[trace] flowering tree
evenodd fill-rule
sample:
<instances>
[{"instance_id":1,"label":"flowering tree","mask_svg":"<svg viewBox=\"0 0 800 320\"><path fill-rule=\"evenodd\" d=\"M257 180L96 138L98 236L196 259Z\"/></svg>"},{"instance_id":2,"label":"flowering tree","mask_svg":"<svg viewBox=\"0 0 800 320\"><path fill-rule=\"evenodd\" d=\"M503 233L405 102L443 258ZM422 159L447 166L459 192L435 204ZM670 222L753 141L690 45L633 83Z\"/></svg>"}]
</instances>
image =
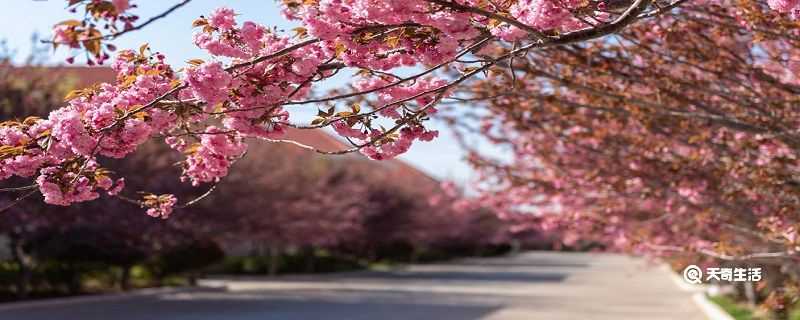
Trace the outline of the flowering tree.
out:
<instances>
[{"instance_id":1,"label":"flowering tree","mask_svg":"<svg viewBox=\"0 0 800 320\"><path fill-rule=\"evenodd\" d=\"M188 222L195 231L217 239L238 251L245 249L270 256L269 272L278 272L280 256L291 251L304 250L310 258L314 249L326 249L333 254L344 257L359 257L373 260L415 258L415 254L441 249L445 243L458 242L470 248L477 244L490 244L504 240L492 236L503 232L505 225L487 211L483 211L481 215L474 211L454 212L443 199L436 204L425 200L432 194L443 195L434 180L427 184L422 179L412 180L413 185L402 179L390 168L375 169L378 165L360 157L330 157L316 156L286 145L253 145L249 150L249 157L239 161L229 176L217 186L221 191L191 209L199 214L177 216L169 221Z\"/></svg>"},{"instance_id":2,"label":"flowering tree","mask_svg":"<svg viewBox=\"0 0 800 320\"><path fill-rule=\"evenodd\" d=\"M17 204L12 193L1 193L0 198L3 208L10 210L0 220L0 234L8 239L8 250L19 271L16 280L16 294L24 298L34 287L36 271L48 266L53 259L67 267L60 272L72 275L69 288L74 291L79 289L78 270L81 264L96 262L122 267L123 273L119 283L123 288L127 287L128 272L131 265L145 259L145 255L155 254L159 249L168 249L171 245L185 241L187 235L178 231L172 224L155 224L145 216L132 214L136 209L116 201L105 201L86 203L68 208L54 207L30 202ZM16 68L4 56L0 61L0 115L5 119L45 115L51 110L58 108L64 96L78 79L62 70L30 66ZM146 167L138 163L137 170L157 168L156 154L149 154ZM9 178L11 183L23 183L24 177ZM127 159L132 165L139 154ZM145 147L144 153L151 153L152 147ZM150 178L148 186L152 186L155 181ZM36 61L34 56L27 61ZM52 77L55 72L61 76ZM119 165L114 170L122 169Z\"/></svg>"},{"instance_id":3,"label":"flowering tree","mask_svg":"<svg viewBox=\"0 0 800 320\"><path fill-rule=\"evenodd\" d=\"M579 43L614 33L640 20L668 21L661 15L675 12L685 1L663 3L646 0L624 1L460 1L436 0L390 1L288 1L283 2L283 15L304 25L292 35L282 35L254 22L237 23L232 9L221 8L192 22L197 30L193 42L214 56L214 61L190 60L181 73L166 63L164 54L151 51L148 46L118 52L112 64L118 74L117 81L71 92L66 106L50 113L47 117L5 122L0 130L2 145L0 179L15 176L35 178L34 184L10 189L30 195L41 193L48 204L66 205L98 198L100 189L120 197L125 183L98 164L100 158L124 158L149 139L159 138L184 155L182 179L194 185L215 184L228 173L229 166L246 154L246 137L273 142L298 143L280 139L287 126L311 130L331 127L353 146L344 150L320 150L304 145L313 151L329 154L360 152L373 159L389 159L408 150L414 142L435 139L437 132L426 127L430 117L436 113L439 101L452 95L454 89L480 77L488 70L505 65L543 49ZM182 1L160 15L139 23L135 6L126 0L69 0L70 11L85 11L84 19L61 22L54 29L53 46L86 51L89 64L104 63L116 48L108 41L147 26L191 1ZM315 86L343 69L356 72L350 93L312 96ZM175 196L150 194L134 200L154 216L167 217L178 202ZM293 123L291 109L308 105L319 110L318 117L309 124ZM770 4L781 12L791 11L797 3L789 1ZM419 72L407 77L393 72L404 67L416 67ZM746 5L719 4L727 10L748 10ZM460 70L452 76L444 70Z\"/></svg>"},{"instance_id":4,"label":"flowering tree","mask_svg":"<svg viewBox=\"0 0 800 320\"><path fill-rule=\"evenodd\" d=\"M466 88L457 90L459 100L488 107L493 112L481 114L483 121L478 130L494 142L508 146L514 155L512 161L498 161L474 152L473 162L483 170L487 187L480 202L492 204L529 227L561 229L567 241L588 238L601 241L617 249L656 255L687 254L713 262L730 261L775 265L794 280L782 284L796 283L800 258L800 214L797 170L799 165L798 104L800 61L800 39L796 21L767 9L767 4L751 0L735 8L718 4L684 5L657 18L645 20L601 41L540 49L501 64L511 72L496 72ZM770 287L776 306L787 302L778 296L796 297L796 289ZM769 1L769 5L784 12L794 3Z\"/></svg>"},{"instance_id":5,"label":"flowering tree","mask_svg":"<svg viewBox=\"0 0 800 320\"><path fill-rule=\"evenodd\" d=\"M278 257L289 249L323 248L333 246L351 238L358 237L358 226L364 214L364 192L371 186L350 176L360 173L369 174L369 168L359 166L358 162L348 163L317 157L285 145L255 145L248 151L252 156L237 163L236 170L218 186L226 191L215 194L197 206L204 213L195 217L186 217L199 231L228 244L244 245L270 255L269 272L274 273L278 271ZM225 204L224 209L220 210L220 204Z\"/></svg>"}]
</instances>

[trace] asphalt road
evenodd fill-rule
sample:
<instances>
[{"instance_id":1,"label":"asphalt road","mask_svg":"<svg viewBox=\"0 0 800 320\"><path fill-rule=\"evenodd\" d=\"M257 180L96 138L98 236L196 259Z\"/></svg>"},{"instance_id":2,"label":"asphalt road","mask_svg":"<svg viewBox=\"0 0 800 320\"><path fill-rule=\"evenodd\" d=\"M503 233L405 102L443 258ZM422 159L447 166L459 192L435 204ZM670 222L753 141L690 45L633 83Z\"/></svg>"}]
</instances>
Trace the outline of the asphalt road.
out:
<instances>
[{"instance_id":1,"label":"asphalt road","mask_svg":"<svg viewBox=\"0 0 800 320\"><path fill-rule=\"evenodd\" d=\"M645 261L616 255L573 253L529 252L511 257L484 259L470 259L452 263L431 265L415 265L392 271L347 273L319 276L283 277L271 281L260 278L209 281L205 283L224 287L121 296L96 297L0 306L0 320L180 320L331 319L432 320L601 319L672 319L688 320L704 319L700 309L692 302L690 293L680 290L663 267L648 265Z\"/></svg>"}]
</instances>

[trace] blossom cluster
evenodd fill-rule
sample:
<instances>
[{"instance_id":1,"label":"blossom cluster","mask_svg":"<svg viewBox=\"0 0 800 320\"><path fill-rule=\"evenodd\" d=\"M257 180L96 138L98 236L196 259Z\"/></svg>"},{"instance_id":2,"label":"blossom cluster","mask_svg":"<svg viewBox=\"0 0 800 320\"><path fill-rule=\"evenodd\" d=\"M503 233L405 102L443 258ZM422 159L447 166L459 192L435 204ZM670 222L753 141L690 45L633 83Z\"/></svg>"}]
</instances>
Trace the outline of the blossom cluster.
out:
<instances>
[{"instance_id":1,"label":"blossom cluster","mask_svg":"<svg viewBox=\"0 0 800 320\"><path fill-rule=\"evenodd\" d=\"M356 58L357 54L348 49L341 52L342 42L354 37L345 31L325 39L311 29L309 33L325 41L301 47L284 56L267 63L260 63L250 66L237 77L232 77L219 62L203 62L187 70L187 81L193 93L192 97L205 103L207 113L222 115L222 122L225 128L244 137L271 138L280 136L285 130L289 114L280 105L286 102L304 97L309 93L309 82L315 77L325 77L329 73L323 70L327 62L338 59L347 65L362 67L391 68L399 65L391 63L392 57L369 60L382 61L380 66L370 65L365 57ZM195 21L195 26L199 28L194 37L195 44L215 56L225 57L247 62L262 56L268 56L286 49L292 45L290 37L275 34L264 26L248 21L239 26L233 10L226 8L216 9L209 17ZM366 117L355 112L350 114L348 120L328 119L335 131L344 137L352 138L366 145L360 151L372 159L389 159L407 151L414 140L431 141L436 135L435 131L427 131L421 122L410 123L395 136L391 131L371 128ZM363 91L372 90L376 96L373 108L379 115L393 119L403 118L397 110L401 106L398 102L416 96L417 112L432 115L436 110L431 105L435 90L445 86L446 80L425 78L408 85L393 85L392 80L379 77L370 77L356 83L355 88ZM408 55L414 57L408 64L437 60L432 57L426 58L416 55ZM352 43L350 49L361 49L374 53L372 46ZM454 51L450 51L444 56L452 57Z\"/></svg>"},{"instance_id":2,"label":"blossom cluster","mask_svg":"<svg viewBox=\"0 0 800 320\"><path fill-rule=\"evenodd\" d=\"M72 49L82 48L92 55L87 57L88 65L102 64L110 58L109 52L116 51L116 46L104 42L105 38L133 29L138 17L128 12L134 5L128 0L93 0L89 1L69 1L68 6L71 12L75 12L82 6L85 12L83 20L66 20L54 26L52 42L55 47L64 45ZM76 58L70 57L66 60L72 64ZM110 34L103 34L103 30L109 30ZM97 24L103 24L102 28Z\"/></svg>"},{"instance_id":3,"label":"blossom cluster","mask_svg":"<svg viewBox=\"0 0 800 320\"><path fill-rule=\"evenodd\" d=\"M770 7L775 10L782 13L789 13L792 17L796 19L800 18L800 1L796 0L768 0L767 2Z\"/></svg>"},{"instance_id":4,"label":"blossom cluster","mask_svg":"<svg viewBox=\"0 0 800 320\"><path fill-rule=\"evenodd\" d=\"M155 108L148 109L143 107L172 88L175 74L163 61L163 56L147 58L125 50L113 66L118 73L118 82L71 92L67 106L54 111L45 119L30 119L23 122L6 122L0 129L0 140L7 151L3 153L2 167L0 171L3 178L13 176L27 177L38 175L36 182L47 203L65 205L97 198L96 189L110 190L113 194L119 192L119 187L113 187L109 174L96 163L97 156L120 158L130 153L155 134L168 131L175 123L176 115L168 110Z\"/></svg>"},{"instance_id":5,"label":"blossom cluster","mask_svg":"<svg viewBox=\"0 0 800 320\"><path fill-rule=\"evenodd\" d=\"M221 178L227 175L228 169L236 159L240 158L248 148L243 142L241 136L235 135L231 135L220 129L212 126L208 128L201 135L199 143L188 145L185 140L178 138L170 137L167 142L173 147L183 152L188 156L184 164L184 173L183 180L190 180L192 184L196 186L202 183L211 182L217 182Z\"/></svg>"},{"instance_id":6,"label":"blossom cluster","mask_svg":"<svg viewBox=\"0 0 800 320\"><path fill-rule=\"evenodd\" d=\"M147 208L146 213L150 216L155 218L159 218L166 219L171 215L177 202L177 198L173 195L169 194L159 195L154 195L150 194L145 196L142 202L143 207Z\"/></svg>"}]
</instances>

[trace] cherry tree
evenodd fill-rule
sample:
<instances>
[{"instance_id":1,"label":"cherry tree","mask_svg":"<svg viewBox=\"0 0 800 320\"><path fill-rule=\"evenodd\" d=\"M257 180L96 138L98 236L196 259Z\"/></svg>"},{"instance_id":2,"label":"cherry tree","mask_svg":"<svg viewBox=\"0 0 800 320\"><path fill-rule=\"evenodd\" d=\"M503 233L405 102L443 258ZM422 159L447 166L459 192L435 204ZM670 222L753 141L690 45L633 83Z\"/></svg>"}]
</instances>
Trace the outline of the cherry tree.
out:
<instances>
[{"instance_id":1,"label":"cherry tree","mask_svg":"<svg viewBox=\"0 0 800 320\"><path fill-rule=\"evenodd\" d=\"M138 49L118 51L112 60L113 39L146 27L190 2L182 0L163 13L140 23L131 1L68 0L70 11L85 11L81 19L64 21L54 26L53 46L85 51L89 64L110 62L118 74L116 83L107 83L76 91L67 96L67 105L44 118L5 122L0 133L2 148L0 177L30 177L36 184L9 188L26 196L41 193L48 204L65 205L96 199L101 191L116 197L125 194L122 181L99 165L100 158L125 158L146 141L159 138L184 155L182 180L197 186L214 184L227 175L231 165L246 154L247 137L272 142L299 144L280 138L289 126L310 131L330 127L350 142L351 148L331 151L302 146L319 153L334 154L360 152L373 159L390 159L408 150L414 142L434 140L439 132L428 128L429 119L436 114L438 104L457 88L483 76L490 69L509 64L512 59L546 48L583 42L615 33L641 20L662 19L662 14L673 12L686 1L663 3L647 0L603 2L597 1L458 1L436 0L394 1L283 1L283 15L302 24L291 36L250 21L238 22L233 9L223 7L191 23L197 29L192 42L213 56L213 61L191 60L179 70L165 62L165 54L145 45ZM192 199L179 204L176 196L151 194L133 200L147 209L150 215L167 217L174 207L196 202ZM312 91L319 83L344 70L356 73L349 92L318 96ZM294 123L292 109L304 107L318 109L318 117L308 124ZM779 12L791 11L796 3L772 3ZM411 66L420 71L410 76L398 75L395 71ZM736 10L742 6L720 3L721 7ZM445 70L460 70L456 75Z\"/></svg>"},{"instance_id":2,"label":"cherry tree","mask_svg":"<svg viewBox=\"0 0 800 320\"><path fill-rule=\"evenodd\" d=\"M456 126L462 131L476 131L510 151L512 160L493 159L475 150L470 160L484 172L481 203L490 203L504 215L519 222L518 227L562 230L566 242L588 239L602 242L617 250L660 256L689 256L691 261L757 263L768 267L775 278L782 272L787 278L777 285L769 284L770 303L778 307L791 303L796 294L800 245L798 195L798 94L800 90L800 33L792 16L782 15L792 3L749 1L738 7L727 7L719 3L686 4L654 19L644 20L600 41L545 48L502 62L504 69L453 93L454 100L485 106L491 111L473 115L482 122Z\"/></svg>"},{"instance_id":3,"label":"cherry tree","mask_svg":"<svg viewBox=\"0 0 800 320\"><path fill-rule=\"evenodd\" d=\"M218 187L225 192L214 193L208 200L198 204L192 210L200 210L198 216L185 216L186 220L198 231L223 243L234 245L233 249L248 247L257 254L268 254L270 258L269 272L273 274L278 271L279 257L290 249L328 248L358 236L360 221L364 214L364 193L371 186L360 179L354 179L353 175L370 173L369 169L358 162L344 162L315 156L287 145L255 145L248 151L252 156L237 163L236 170Z\"/></svg>"},{"instance_id":4,"label":"cherry tree","mask_svg":"<svg viewBox=\"0 0 800 320\"><path fill-rule=\"evenodd\" d=\"M80 265L95 262L117 266L123 271L118 282L123 289L128 287L129 271L132 265L163 249L184 241L187 237L186 232L179 232L172 224L154 224L152 220L140 214L134 214L138 209L118 201L102 201L80 204L68 208L49 206L34 202L15 202L12 193L1 193L0 198L4 210L8 210L0 221L0 234L8 239L8 252L18 268L15 287L16 294L22 298L41 287L41 280L34 276L53 259L58 259L63 268L60 272L71 275L69 289L73 291L79 290ZM22 67L13 66L9 61L10 57L1 57L0 62L0 115L5 119L20 118L45 115L51 110L58 108L71 83L77 82L75 78L63 70L37 67L33 65ZM140 171L145 170L155 173L152 169L158 166L158 155L148 151L153 149L151 145L127 160ZM146 167L134 160L143 154L147 154ZM9 178L11 183L23 183L24 177ZM149 178L149 184L141 186L151 187L156 180ZM57 287L58 283L49 282L49 286ZM117 164L113 169L118 170L123 168ZM26 60L36 62L36 56ZM52 77L55 72L60 77ZM171 167L169 162L164 167ZM140 182L133 179L134 184Z\"/></svg>"}]
</instances>

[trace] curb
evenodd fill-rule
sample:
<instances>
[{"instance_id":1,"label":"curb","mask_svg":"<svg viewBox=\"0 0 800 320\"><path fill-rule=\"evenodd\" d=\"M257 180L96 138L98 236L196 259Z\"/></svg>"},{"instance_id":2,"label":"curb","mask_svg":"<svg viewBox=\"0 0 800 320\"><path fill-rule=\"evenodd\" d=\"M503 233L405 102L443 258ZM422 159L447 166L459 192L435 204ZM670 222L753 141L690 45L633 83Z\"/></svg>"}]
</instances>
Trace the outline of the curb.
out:
<instances>
[{"instance_id":1,"label":"curb","mask_svg":"<svg viewBox=\"0 0 800 320\"><path fill-rule=\"evenodd\" d=\"M705 293L695 293L692 298L692 299L700 308L706 315L710 320L735 320L735 319L714 302L710 301Z\"/></svg>"},{"instance_id":2,"label":"curb","mask_svg":"<svg viewBox=\"0 0 800 320\"><path fill-rule=\"evenodd\" d=\"M693 292L692 297L693 301L709 320L735 320L735 319L715 303L709 300L706 292L710 289L707 285L697 284L689 284L680 277L668 266L665 264L661 267L668 272L673 281L682 291Z\"/></svg>"},{"instance_id":3,"label":"curb","mask_svg":"<svg viewBox=\"0 0 800 320\"><path fill-rule=\"evenodd\" d=\"M0 304L0 311L14 310L17 309L43 307L97 302L121 300L135 297L176 293L197 290L189 287L166 287L164 288L150 288L134 290L129 292L80 296L44 299L40 300L12 302Z\"/></svg>"}]
</instances>

